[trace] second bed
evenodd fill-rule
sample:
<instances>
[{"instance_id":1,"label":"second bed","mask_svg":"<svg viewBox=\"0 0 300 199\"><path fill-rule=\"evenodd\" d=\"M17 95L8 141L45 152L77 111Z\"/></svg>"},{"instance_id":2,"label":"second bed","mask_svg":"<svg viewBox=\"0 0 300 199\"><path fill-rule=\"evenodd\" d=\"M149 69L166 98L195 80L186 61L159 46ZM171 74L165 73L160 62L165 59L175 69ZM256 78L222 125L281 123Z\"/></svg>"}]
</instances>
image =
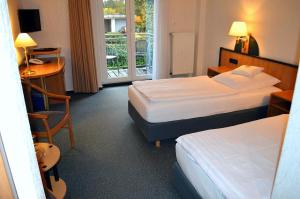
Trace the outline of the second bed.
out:
<instances>
[{"instance_id":1,"label":"second bed","mask_svg":"<svg viewBox=\"0 0 300 199\"><path fill-rule=\"evenodd\" d=\"M257 75L258 78L249 78L229 73L220 75L221 78L210 78L206 76L200 76L196 77L137 82L128 88L129 101L128 105L129 113L132 118L143 133L148 141L155 141L158 146L160 140L178 137L183 134L215 128L219 128L247 122L265 117L270 94L282 90L272 85L278 84L279 80L271 76L264 73ZM260 79L261 76L264 82L268 84L255 85ZM230 86L222 80L231 80L233 77L234 83L230 81ZM235 78L239 79L237 82ZM239 82L241 78L243 81ZM241 82L243 83L238 87Z\"/></svg>"}]
</instances>

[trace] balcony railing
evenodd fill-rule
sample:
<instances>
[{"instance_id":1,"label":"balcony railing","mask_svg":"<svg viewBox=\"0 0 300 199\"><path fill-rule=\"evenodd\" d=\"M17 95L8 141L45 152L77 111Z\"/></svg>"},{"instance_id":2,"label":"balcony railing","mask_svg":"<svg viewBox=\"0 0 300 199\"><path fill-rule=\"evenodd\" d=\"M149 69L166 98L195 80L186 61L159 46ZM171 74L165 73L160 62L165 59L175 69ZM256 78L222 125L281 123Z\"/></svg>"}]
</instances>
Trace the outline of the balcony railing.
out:
<instances>
[{"instance_id":1,"label":"balcony railing","mask_svg":"<svg viewBox=\"0 0 300 199\"><path fill-rule=\"evenodd\" d=\"M117 71L120 75L120 70L124 71L128 69L128 58L127 39L126 35L122 33L105 33L106 48L106 52L107 64L108 71L114 71L115 74ZM135 33L135 42L136 66L138 75L144 75L151 74L152 69L153 55L153 34L145 33ZM144 74L140 73L144 70ZM108 72L111 74L113 73Z\"/></svg>"}]
</instances>

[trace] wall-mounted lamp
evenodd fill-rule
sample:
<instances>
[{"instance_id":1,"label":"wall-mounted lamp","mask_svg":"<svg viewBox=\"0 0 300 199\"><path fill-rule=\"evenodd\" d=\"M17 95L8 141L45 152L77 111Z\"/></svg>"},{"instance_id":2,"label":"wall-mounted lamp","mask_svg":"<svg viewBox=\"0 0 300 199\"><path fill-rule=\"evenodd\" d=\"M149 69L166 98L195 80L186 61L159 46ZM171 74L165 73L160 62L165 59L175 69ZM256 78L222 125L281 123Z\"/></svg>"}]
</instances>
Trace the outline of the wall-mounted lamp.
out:
<instances>
[{"instance_id":1,"label":"wall-mounted lamp","mask_svg":"<svg viewBox=\"0 0 300 199\"><path fill-rule=\"evenodd\" d=\"M257 42L251 34L250 33L248 37L248 32L247 25L245 22L239 21L234 21L231 26L229 33L230 36L235 36L236 38L236 42L235 46L234 51L241 53L245 53L254 56L258 56L259 54L259 50Z\"/></svg>"},{"instance_id":2,"label":"wall-mounted lamp","mask_svg":"<svg viewBox=\"0 0 300 199\"><path fill-rule=\"evenodd\" d=\"M235 51L240 53L241 52L245 53L246 49L246 44L245 46L247 39L248 33L247 26L245 22L238 21L234 21L231 26L229 33L230 36L235 36L236 38L236 42L234 50Z\"/></svg>"}]
</instances>

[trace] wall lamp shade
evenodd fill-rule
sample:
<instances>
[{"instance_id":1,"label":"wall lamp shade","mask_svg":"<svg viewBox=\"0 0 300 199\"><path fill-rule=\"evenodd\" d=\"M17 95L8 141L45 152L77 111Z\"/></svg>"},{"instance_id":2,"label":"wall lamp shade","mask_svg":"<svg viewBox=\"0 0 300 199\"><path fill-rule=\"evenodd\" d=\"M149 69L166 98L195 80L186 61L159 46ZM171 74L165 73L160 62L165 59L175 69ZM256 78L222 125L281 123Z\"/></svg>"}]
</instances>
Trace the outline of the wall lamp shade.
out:
<instances>
[{"instance_id":1,"label":"wall lamp shade","mask_svg":"<svg viewBox=\"0 0 300 199\"><path fill-rule=\"evenodd\" d=\"M250 34L248 32L247 25L245 22L239 21L234 21L231 26L230 30L228 34L231 36L237 37L236 38L236 42L234 50L235 52L244 53L248 54L252 56L259 56L259 48L257 42L254 37Z\"/></svg>"},{"instance_id":2,"label":"wall lamp shade","mask_svg":"<svg viewBox=\"0 0 300 199\"><path fill-rule=\"evenodd\" d=\"M24 48L24 54L26 62L27 67L26 74L26 75L30 75L34 73L36 72L30 70L30 68L28 60L27 51L27 47L30 47L37 46L37 43L28 35L30 34L24 33L20 33L17 37L15 41L15 47L20 47Z\"/></svg>"},{"instance_id":3,"label":"wall lamp shade","mask_svg":"<svg viewBox=\"0 0 300 199\"><path fill-rule=\"evenodd\" d=\"M28 35L30 34L24 33L20 33L17 37L15 41L15 47L21 47L25 48L28 47L37 46L37 43Z\"/></svg>"},{"instance_id":4,"label":"wall lamp shade","mask_svg":"<svg viewBox=\"0 0 300 199\"><path fill-rule=\"evenodd\" d=\"M236 42L234 50L236 52L240 52L238 53L244 52L246 51L245 46L246 41L247 39L248 33L247 26L245 22L238 21L234 21L231 26L230 30L228 34L231 36L235 36L236 38Z\"/></svg>"},{"instance_id":5,"label":"wall lamp shade","mask_svg":"<svg viewBox=\"0 0 300 199\"><path fill-rule=\"evenodd\" d=\"M229 34L231 36L241 37L248 36L248 32L246 23L244 22L238 21L234 21L236 22L233 22L230 29Z\"/></svg>"}]
</instances>

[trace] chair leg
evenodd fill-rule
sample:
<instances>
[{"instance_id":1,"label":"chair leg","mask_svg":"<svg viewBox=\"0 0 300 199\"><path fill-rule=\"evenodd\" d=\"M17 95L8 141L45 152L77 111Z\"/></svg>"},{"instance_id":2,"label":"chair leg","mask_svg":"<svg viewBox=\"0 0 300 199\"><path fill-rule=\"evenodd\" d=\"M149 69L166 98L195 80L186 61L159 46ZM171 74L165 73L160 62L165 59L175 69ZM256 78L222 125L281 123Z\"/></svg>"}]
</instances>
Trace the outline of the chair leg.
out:
<instances>
[{"instance_id":1,"label":"chair leg","mask_svg":"<svg viewBox=\"0 0 300 199\"><path fill-rule=\"evenodd\" d=\"M71 148L74 148L75 143L74 140L74 136L72 122L70 117L68 123L69 135L71 144Z\"/></svg>"}]
</instances>

